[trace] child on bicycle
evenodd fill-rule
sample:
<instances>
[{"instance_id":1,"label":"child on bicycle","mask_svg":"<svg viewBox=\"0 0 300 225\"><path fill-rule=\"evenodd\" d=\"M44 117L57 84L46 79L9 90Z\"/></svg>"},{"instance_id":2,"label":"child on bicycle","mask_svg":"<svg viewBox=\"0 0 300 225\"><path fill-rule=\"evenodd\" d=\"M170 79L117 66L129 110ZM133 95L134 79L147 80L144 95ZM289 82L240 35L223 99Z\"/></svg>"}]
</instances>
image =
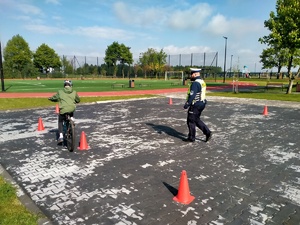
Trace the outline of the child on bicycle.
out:
<instances>
[{"instance_id":1,"label":"child on bicycle","mask_svg":"<svg viewBox=\"0 0 300 225\"><path fill-rule=\"evenodd\" d=\"M54 102L59 102L59 108L58 125L59 137L57 143L60 144L63 142L63 122L66 118L66 114L70 115L71 119L73 119L73 114L76 108L76 103L80 103L80 98L75 90L73 90L73 86L72 81L68 80L64 80L64 89L60 90L54 95L51 97L47 99Z\"/></svg>"}]
</instances>

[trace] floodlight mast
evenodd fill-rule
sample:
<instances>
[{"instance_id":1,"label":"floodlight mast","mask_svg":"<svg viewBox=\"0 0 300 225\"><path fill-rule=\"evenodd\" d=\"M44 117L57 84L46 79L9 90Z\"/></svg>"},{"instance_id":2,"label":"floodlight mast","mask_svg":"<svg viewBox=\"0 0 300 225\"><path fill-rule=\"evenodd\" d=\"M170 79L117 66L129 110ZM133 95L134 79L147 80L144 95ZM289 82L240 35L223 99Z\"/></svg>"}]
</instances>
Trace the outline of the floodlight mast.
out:
<instances>
[{"instance_id":1,"label":"floodlight mast","mask_svg":"<svg viewBox=\"0 0 300 225\"><path fill-rule=\"evenodd\" d=\"M128 78L130 81L130 71L131 73L130 62L129 65L129 69ZM128 51L130 52L131 47L127 47Z\"/></svg>"},{"instance_id":2,"label":"floodlight mast","mask_svg":"<svg viewBox=\"0 0 300 225\"><path fill-rule=\"evenodd\" d=\"M227 53L226 55L227 51L227 41L228 37L223 36L223 37L225 40L225 49L224 64L224 70L223 83L225 83L226 71L226 57Z\"/></svg>"},{"instance_id":3,"label":"floodlight mast","mask_svg":"<svg viewBox=\"0 0 300 225\"><path fill-rule=\"evenodd\" d=\"M5 90L4 85L4 76L3 69L2 58L2 54L1 41L0 43L0 74L1 80L2 92L6 91Z\"/></svg>"}]
</instances>

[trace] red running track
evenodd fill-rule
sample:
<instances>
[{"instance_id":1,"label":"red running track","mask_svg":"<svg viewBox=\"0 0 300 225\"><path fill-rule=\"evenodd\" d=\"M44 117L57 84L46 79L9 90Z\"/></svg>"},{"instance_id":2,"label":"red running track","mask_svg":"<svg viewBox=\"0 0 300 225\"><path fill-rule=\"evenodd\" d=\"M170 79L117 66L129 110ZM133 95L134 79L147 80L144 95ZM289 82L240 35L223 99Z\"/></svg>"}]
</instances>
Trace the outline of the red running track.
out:
<instances>
[{"instance_id":1,"label":"red running track","mask_svg":"<svg viewBox=\"0 0 300 225\"><path fill-rule=\"evenodd\" d=\"M137 90L119 91L97 92L78 92L79 97L89 97L108 96L119 96L140 95L144 95L151 94L153 95L170 93L179 92L187 92L187 87L169 89L147 90ZM56 93L57 92L48 93L50 92L44 93L16 93L0 92L0 98L46 98L50 97ZM227 89L232 87L231 84L223 86L207 87L208 90L218 90ZM254 84L248 83L244 83L240 82L238 86L257 86Z\"/></svg>"},{"instance_id":2,"label":"red running track","mask_svg":"<svg viewBox=\"0 0 300 225\"><path fill-rule=\"evenodd\" d=\"M144 95L151 94L155 95L158 94L162 94L176 92L186 92L188 88L173 88L175 89L170 89L150 90L140 90L120 91L99 92L78 92L79 97L89 97L108 96L119 96L140 95ZM46 98L50 97L55 94L55 92L51 93L47 92L48 93L13 93L1 92L0 94L0 98Z\"/></svg>"}]
</instances>

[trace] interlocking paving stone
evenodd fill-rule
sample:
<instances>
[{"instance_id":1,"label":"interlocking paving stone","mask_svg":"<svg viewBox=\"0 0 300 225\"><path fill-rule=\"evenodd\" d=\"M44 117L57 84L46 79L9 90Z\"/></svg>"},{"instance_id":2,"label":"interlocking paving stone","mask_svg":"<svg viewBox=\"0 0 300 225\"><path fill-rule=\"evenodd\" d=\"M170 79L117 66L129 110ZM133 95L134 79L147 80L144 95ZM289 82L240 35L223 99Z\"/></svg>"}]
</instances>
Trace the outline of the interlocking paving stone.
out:
<instances>
[{"instance_id":1,"label":"interlocking paving stone","mask_svg":"<svg viewBox=\"0 0 300 225\"><path fill-rule=\"evenodd\" d=\"M286 222L285 220L285 225L294 224L296 220L297 221L300 221L300 214L299 209L297 209L293 212L295 213L289 215L289 218Z\"/></svg>"},{"instance_id":2,"label":"interlocking paving stone","mask_svg":"<svg viewBox=\"0 0 300 225\"><path fill-rule=\"evenodd\" d=\"M236 218L232 221L225 224L227 225L249 225L250 224L249 221L246 221L239 217L240 218Z\"/></svg>"},{"instance_id":3,"label":"interlocking paving stone","mask_svg":"<svg viewBox=\"0 0 300 225\"><path fill-rule=\"evenodd\" d=\"M238 204L236 204L232 207L228 208L226 212L220 216L222 216L222 218L227 218L223 220L227 221L225 222L230 222L234 220L235 218L240 216L243 212L245 210L247 210L248 206L249 208L248 202L245 202L243 201Z\"/></svg>"},{"instance_id":4,"label":"interlocking paving stone","mask_svg":"<svg viewBox=\"0 0 300 225\"><path fill-rule=\"evenodd\" d=\"M76 121L77 140L79 141L81 131L85 131L90 149L86 151L77 150L71 153L61 147L56 146L56 137L57 116L52 108L5 112L0 113L1 152L0 162L37 206L47 215L54 225L67 224L139 224L164 225L169 224L178 225L187 224L192 225L201 224L270 224L283 223L293 225L299 225L300 203L299 197L300 163L299 140L293 135L299 131L299 108L283 107L278 103L272 105L267 116L262 115L263 106L247 99L247 103L215 99L210 101L202 115L203 119L215 134L209 143L203 142L205 136L197 129L197 141L193 143L186 143L181 140L187 135L186 111L182 110L184 98L173 98L173 105L169 105L166 98L78 105L75 115ZM186 170L190 192L196 198L188 206L174 201L173 197L177 194L182 170ZM42 117L46 130L41 132L37 131L37 117Z\"/></svg>"},{"instance_id":5,"label":"interlocking paving stone","mask_svg":"<svg viewBox=\"0 0 300 225\"><path fill-rule=\"evenodd\" d=\"M276 212L270 220L270 223L278 224L282 224L290 220L290 218L289 216L295 213L295 209L293 205L287 204L280 208L280 211ZM299 220L298 223L300 222Z\"/></svg>"}]
</instances>

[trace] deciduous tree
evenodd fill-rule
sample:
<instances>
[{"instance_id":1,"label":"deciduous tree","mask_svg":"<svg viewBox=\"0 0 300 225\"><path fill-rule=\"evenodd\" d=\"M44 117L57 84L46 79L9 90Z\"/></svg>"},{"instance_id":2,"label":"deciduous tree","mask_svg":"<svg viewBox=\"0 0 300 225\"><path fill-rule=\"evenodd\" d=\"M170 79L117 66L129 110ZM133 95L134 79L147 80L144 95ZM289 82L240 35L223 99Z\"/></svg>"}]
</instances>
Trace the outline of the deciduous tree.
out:
<instances>
[{"instance_id":1,"label":"deciduous tree","mask_svg":"<svg viewBox=\"0 0 300 225\"><path fill-rule=\"evenodd\" d=\"M276 7L276 13L271 11L269 20L264 21L264 25L270 30L270 34L259 39L260 42L268 45L269 47L281 50L286 49L288 59L287 63L287 67L289 78L289 85L287 93L291 93L294 78L295 78L291 71L292 67L296 67L294 59L298 56L298 50L300 47L300 21L299 17L300 7L300 0L277 0Z\"/></svg>"},{"instance_id":2,"label":"deciduous tree","mask_svg":"<svg viewBox=\"0 0 300 225\"><path fill-rule=\"evenodd\" d=\"M31 67L32 61L32 52L30 51L28 43L25 41L23 37L19 35L15 35L7 42L6 46L3 51L4 62L3 63L5 69L8 73L21 75L23 70L27 67Z\"/></svg>"},{"instance_id":3,"label":"deciduous tree","mask_svg":"<svg viewBox=\"0 0 300 225\"><path fill-rule=\"evenodd\" d=\"M167 55L162 49L158 52L158 51L152 48L149 48L146 52L142 53L141 52L141 56L139 62L145 73L145 77L146 77L147 71L152 73L157 76L157 75L159 72L163 72L165 65L166 65Z\"/></svg>"},{"instance_id":4,"label":"deciduous tree","mask_svg":"<svg viewBox=\"0 0 300 225\"><path fill-rule=\"evenodd\" d=\"M113 42L112 44L108 46L105 52L105 56L104 60L107 65L112 65L114 69L113 72L113 76L115 77L117 73L117 62L120 62L123 66L126 62L128 65L132 64L133 60L133 57L131 52L130 51L130 47L125 46L124 44L120 44L117 42ZM122 68L122 73L124 78L124 73Z\"/></svg>"},{"instance_id":5,"label":"deciduous tree","mask_svg":"<svg viewBox=\"0 0 300 225\"><path fill-rule=\"evenodd\" d=\"M279 79L279 75L281 71L282 67L286 66L288 61L288 50L286 49L279 49L271 48L271 47L263 50L262 54L260 56L261 60L260 61L263 65L262 69L270 69L274 67L277 68L277 79Z\"/></svg>"},{"instance_id":6,"label":"deciduous tree","mask_svg":"<svg viewBox=\"0 0 300 225\"><path fill-rule=\"evenodd\" d=\"M46 70L47 75L48 73L50 68L58 68L62 66L62 64L59 57L52 48L45 44L43 44L39 46L34 54L34 58L33 61L35 66L41 70Z\"/></svg>"},{"instance_id":7,"label":"deciduous tree","mask_svg":"<svg viewBox=\"0 0 300 225\"><path fill-rule=\"evenodd\" d=\"M63 56L62 59L62 70L64 71L62 71L65 75L72 74L73 72L73 67L70 60L68 60L66 56Z\"/></svg>"}]
</instances>

